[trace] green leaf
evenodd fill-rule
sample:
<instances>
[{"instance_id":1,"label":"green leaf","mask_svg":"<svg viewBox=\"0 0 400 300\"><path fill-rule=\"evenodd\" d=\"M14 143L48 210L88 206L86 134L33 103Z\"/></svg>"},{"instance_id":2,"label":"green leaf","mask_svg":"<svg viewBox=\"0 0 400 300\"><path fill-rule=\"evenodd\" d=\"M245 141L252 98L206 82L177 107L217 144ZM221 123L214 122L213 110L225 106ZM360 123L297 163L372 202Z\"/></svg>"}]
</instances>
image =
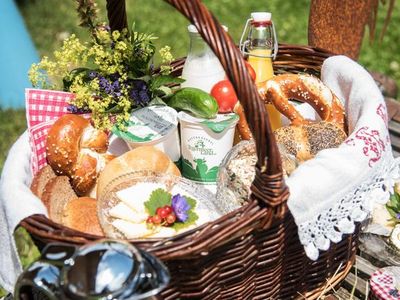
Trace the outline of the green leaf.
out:
<instances>
[{"instance_id":1,"label":"green leaf","mask_svg":"<svg viewBox=\"0 0 400 300\"><path fill-rule=\"evenodd\" d=\"M159 94L157 95L168 97L172 95L173 94L172 89L166 86L162 86L160 87L155 90L154 89L154 93Z\"/></svg>"},{"instance_id":2,"label":"green leaf","mask_svg":"<svg viewBox=\"0 0 400 300\"><path fill-rule=\"evenodd\" d=\"M148 105L150 106L154 106L159 105L166 106L167 104L159 97L157 96L155 97L150 101Z\"/></svg>"},{"instance_id":3,"label":"green leaf","mask_svg":"<svg viewBox=\"0 0 400 300\"><path fill-rule=\"evenodd\" d=\"M193 210L194 209L190 209L188 212L188 219L184 222L175 222L171 227L177 231L181 230L195 224L199 217L198 216Z\"/></svg>"},{"instance_id":4,"label":"green leaf","mask_svg":"<svg viewBox=\"0 0 400 300\"><path fill-rule=\"evenodd\" d=\"M391 198L393 197L396 204L395 206L400 212L400 196L396 191L392 196L391 194Z\"/></svg>"},{"instance_id":5,"label":"green leaf","mask_svg":"<svg viewBox=\"0 0 400 300\"><path fill-rule=\"evenodd\" d=\"M108 113L112 114L116 113L120 113L124 110L123 109L118 103L108 109L104 111L106 112L104 113Z\"/></svg>"},{"instance_id":6,"label":"green leaf","mask_svg":"<svg viewBox=\"0 0 400 300\"><path fill-rule=\"evenodd\" d=\"M386 205L386 208L391 216L396 219L397 214L393 207L392 207L388 205Z\"/></svg>"},{"instance_id":7,"label":"green leaf","mask_svg":"<svg viewBox=\"0 0 400 300\"><path fill-rule=\"evenodd\" d=\"M149 200L147 200L144 204L145 207L150 216L154 216L156 213L157 208L162 207L166 205L171 205L171 198L172 198L171 194L164 190L160 188L158 188L151 193Z\"/></svg>"},{"instance_id":8,"label":"green leaf","mask_svg":"<svg viewBox=\"0 0 400 300\"><path fill-rule=\"evenodd\" d=\"M394 209L399 212L400 212L400 198L398 194L396 192L394 195L393 193L390 197L389 205Z\"/></svg>"},{"instance_id":9,"label":"green leaf","mask_svg":"<svg viewBox=\"0 0 400 300\"><path fill-rule=\"evenodd\" d=\"M196 200L190 197L186 196L183 196L186 198L187 202L190 206L191 207L190 210L194 210L196 208L197 202Z\"/></svg>"},{"instance_id":10,"label":"green leaf","mask_svg":"<svg viewBox=\"0 0 400 300\"><path fill-rule=\"evenodd\" d=\"M70 72L67 76L63 78L63 87L64 91L69 91L70 88L76 76L82 73L86 73L84 80L87 81L89 80L88 75L88 73L91 71L87 68L80 67L82 68L76 68L70 71Z\"/></svg>"},{"instance_id":11,"label":"green leaf","mask_svg":"<svg viewBox=\"0 0 400 300\"><path fill-rule=\"evenodd\" d=\"M175 77L171 75L158 75L160 76L155 76L151 81L150 86L150 90L154 90L153 91L161 87L162 86L174 84L180 84L184 82L185 80L181 78Z\"/></svg>"}]
</instances>

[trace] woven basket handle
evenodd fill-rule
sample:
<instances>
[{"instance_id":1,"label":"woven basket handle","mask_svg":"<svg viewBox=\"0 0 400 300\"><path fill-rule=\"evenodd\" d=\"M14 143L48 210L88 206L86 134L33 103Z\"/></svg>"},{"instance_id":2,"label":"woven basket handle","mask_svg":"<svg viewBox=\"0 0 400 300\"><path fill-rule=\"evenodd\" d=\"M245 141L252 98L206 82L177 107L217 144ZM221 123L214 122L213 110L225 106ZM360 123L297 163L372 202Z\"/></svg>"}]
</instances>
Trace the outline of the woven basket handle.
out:
<instances>
[{"instance_id":1,"label":"woven basket handle","mask_svg":"<svg viewBox=\"0 0 400 300\"><path fill-rule=\"evenodd\" d=\"M281 161L276 142L269 123L267 113L264 104L259 95L256 87L247 71L242 55L228 34L225 32L216 19L199 0L164 0L174 7L186 17L191 23L195 25L202 37L209 45L219 59L235 89L243 107L252 133L256 143L258 160L256 166L256 177L252 186L253 197L257 199L261 205L273 208L272 214L276 217L281 217L286 211L285 204L288 192L283 180ZM125 0L107 0L107 7L111 30L121 29L126 23Z\"/></svg>"}]
</instances>

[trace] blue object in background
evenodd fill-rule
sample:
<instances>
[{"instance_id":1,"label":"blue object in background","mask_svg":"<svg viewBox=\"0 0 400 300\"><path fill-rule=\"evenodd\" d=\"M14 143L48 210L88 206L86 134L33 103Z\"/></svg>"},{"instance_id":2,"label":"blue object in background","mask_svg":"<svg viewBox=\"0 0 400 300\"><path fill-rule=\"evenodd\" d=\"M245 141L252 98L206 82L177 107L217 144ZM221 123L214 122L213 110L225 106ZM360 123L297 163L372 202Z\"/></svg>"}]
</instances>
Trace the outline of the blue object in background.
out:
<instances>
[{"instance_id":1,"label":"blue object in background","mask_svg":"<svg viewBox=\"0 0 400 300\"><path fill-rule=\"evenodd\" d=\"M26 87L32 87L28 77L28 71L32 63L36 63L40 60L22 19L14 0L0 0L0 108L25 108L24 92Z\"/></svg>"}]
</instances>

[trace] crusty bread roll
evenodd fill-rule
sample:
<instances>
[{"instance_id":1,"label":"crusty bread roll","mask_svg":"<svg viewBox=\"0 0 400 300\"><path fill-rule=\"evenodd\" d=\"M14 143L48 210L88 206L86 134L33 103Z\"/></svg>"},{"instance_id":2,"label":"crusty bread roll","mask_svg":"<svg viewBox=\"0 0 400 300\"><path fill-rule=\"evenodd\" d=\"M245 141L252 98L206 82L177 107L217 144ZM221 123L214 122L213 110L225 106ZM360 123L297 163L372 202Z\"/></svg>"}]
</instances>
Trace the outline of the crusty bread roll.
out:
<instances>
[{"instance_id":1,"label":"crusty bread roll","mask_svg":"<svg viewBox=\"0 0 400 300\"><path fill-rule=\"evenodd\" d=\"M179 176L181 175L179 170L172 160L164 153L152 146L142 146L128 152L114 159L105 166L98 179L97 186L97 199L101 196L103 190L109 182L125 174L136 171L144 171L146 170L161 173L167 173Z\"/></svg>"},{"instance_id":2,"label":"crusty bread roll","mask_svg":"<svg viewBox=\"0 0 400 300\"><path fill-rule=\"evenodd\" d=\"M79 198L75 198L67 202L64 208L64 212L62 218L62 224L70 228L90 234L101 236L104 235L100 225L97 213L97 200L93 198L85 197L81 197Z\"/></svg>"},{"instance_id":3,"label":"crusty bread roll","mask_svg":"<svg viewBox=\"0 0 400 300\"><path fill-rule=\"evenodd\" d=\"M41 169L34 177L31 184L31 189L32 193L38 197L40 199L42 199L43 193L45 189L46 184L52 179L56 177L56 175L52 169L49 165L47 165Z\"/></svg>"},{"instance_id":4,"label":"crusty bread roll","mask_svg":"<svg viewBox=\"0 0 400 300\"><path fill-rule=\"evenodd\" d=\"M84 195L94 187L98 174L104 166L113 156L106 154L108 143L108 135L104 132L93 128L88 120L80 116L71 114L67 114L58 119L49 130L46 147L47 160L49 164L58 175L66 175L70 177L72 186L78 195Z\"/></svg>"},{"instance_id":5,"label":"crusty bread roll","mask_svg":"<svg viewBox=\"0 0 400 300\"><path fill-rule=\"evenodd\" d=\"M274 132L277 143L289 154L293 155L299 162L302 162L312 158L320 151L324 149L335 148L339 146L347 137L344 131L333 123L321 121L323 122L318 122L300 126L285 126L277 129Z\"/></svg>"}]
</instances>

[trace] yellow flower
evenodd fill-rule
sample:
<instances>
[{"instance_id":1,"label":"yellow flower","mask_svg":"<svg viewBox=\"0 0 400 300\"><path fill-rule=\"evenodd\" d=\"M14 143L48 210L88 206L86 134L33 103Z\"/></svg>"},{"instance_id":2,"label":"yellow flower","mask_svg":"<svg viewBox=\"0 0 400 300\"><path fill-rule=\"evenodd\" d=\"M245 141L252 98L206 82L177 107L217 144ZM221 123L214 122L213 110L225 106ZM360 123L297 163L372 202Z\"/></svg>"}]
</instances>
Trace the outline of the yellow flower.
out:
<instances>
[{"instance_id":1,"label":"yellow flower","mask_svg":"<svg viewBox=\"0 0 400 300\"><path fill-rule=\"evenodd\" d=\"M112 33L112 37L114 41L117 41L121 35L119 31L113 31Z\"/></svg>"}]
</instances>

